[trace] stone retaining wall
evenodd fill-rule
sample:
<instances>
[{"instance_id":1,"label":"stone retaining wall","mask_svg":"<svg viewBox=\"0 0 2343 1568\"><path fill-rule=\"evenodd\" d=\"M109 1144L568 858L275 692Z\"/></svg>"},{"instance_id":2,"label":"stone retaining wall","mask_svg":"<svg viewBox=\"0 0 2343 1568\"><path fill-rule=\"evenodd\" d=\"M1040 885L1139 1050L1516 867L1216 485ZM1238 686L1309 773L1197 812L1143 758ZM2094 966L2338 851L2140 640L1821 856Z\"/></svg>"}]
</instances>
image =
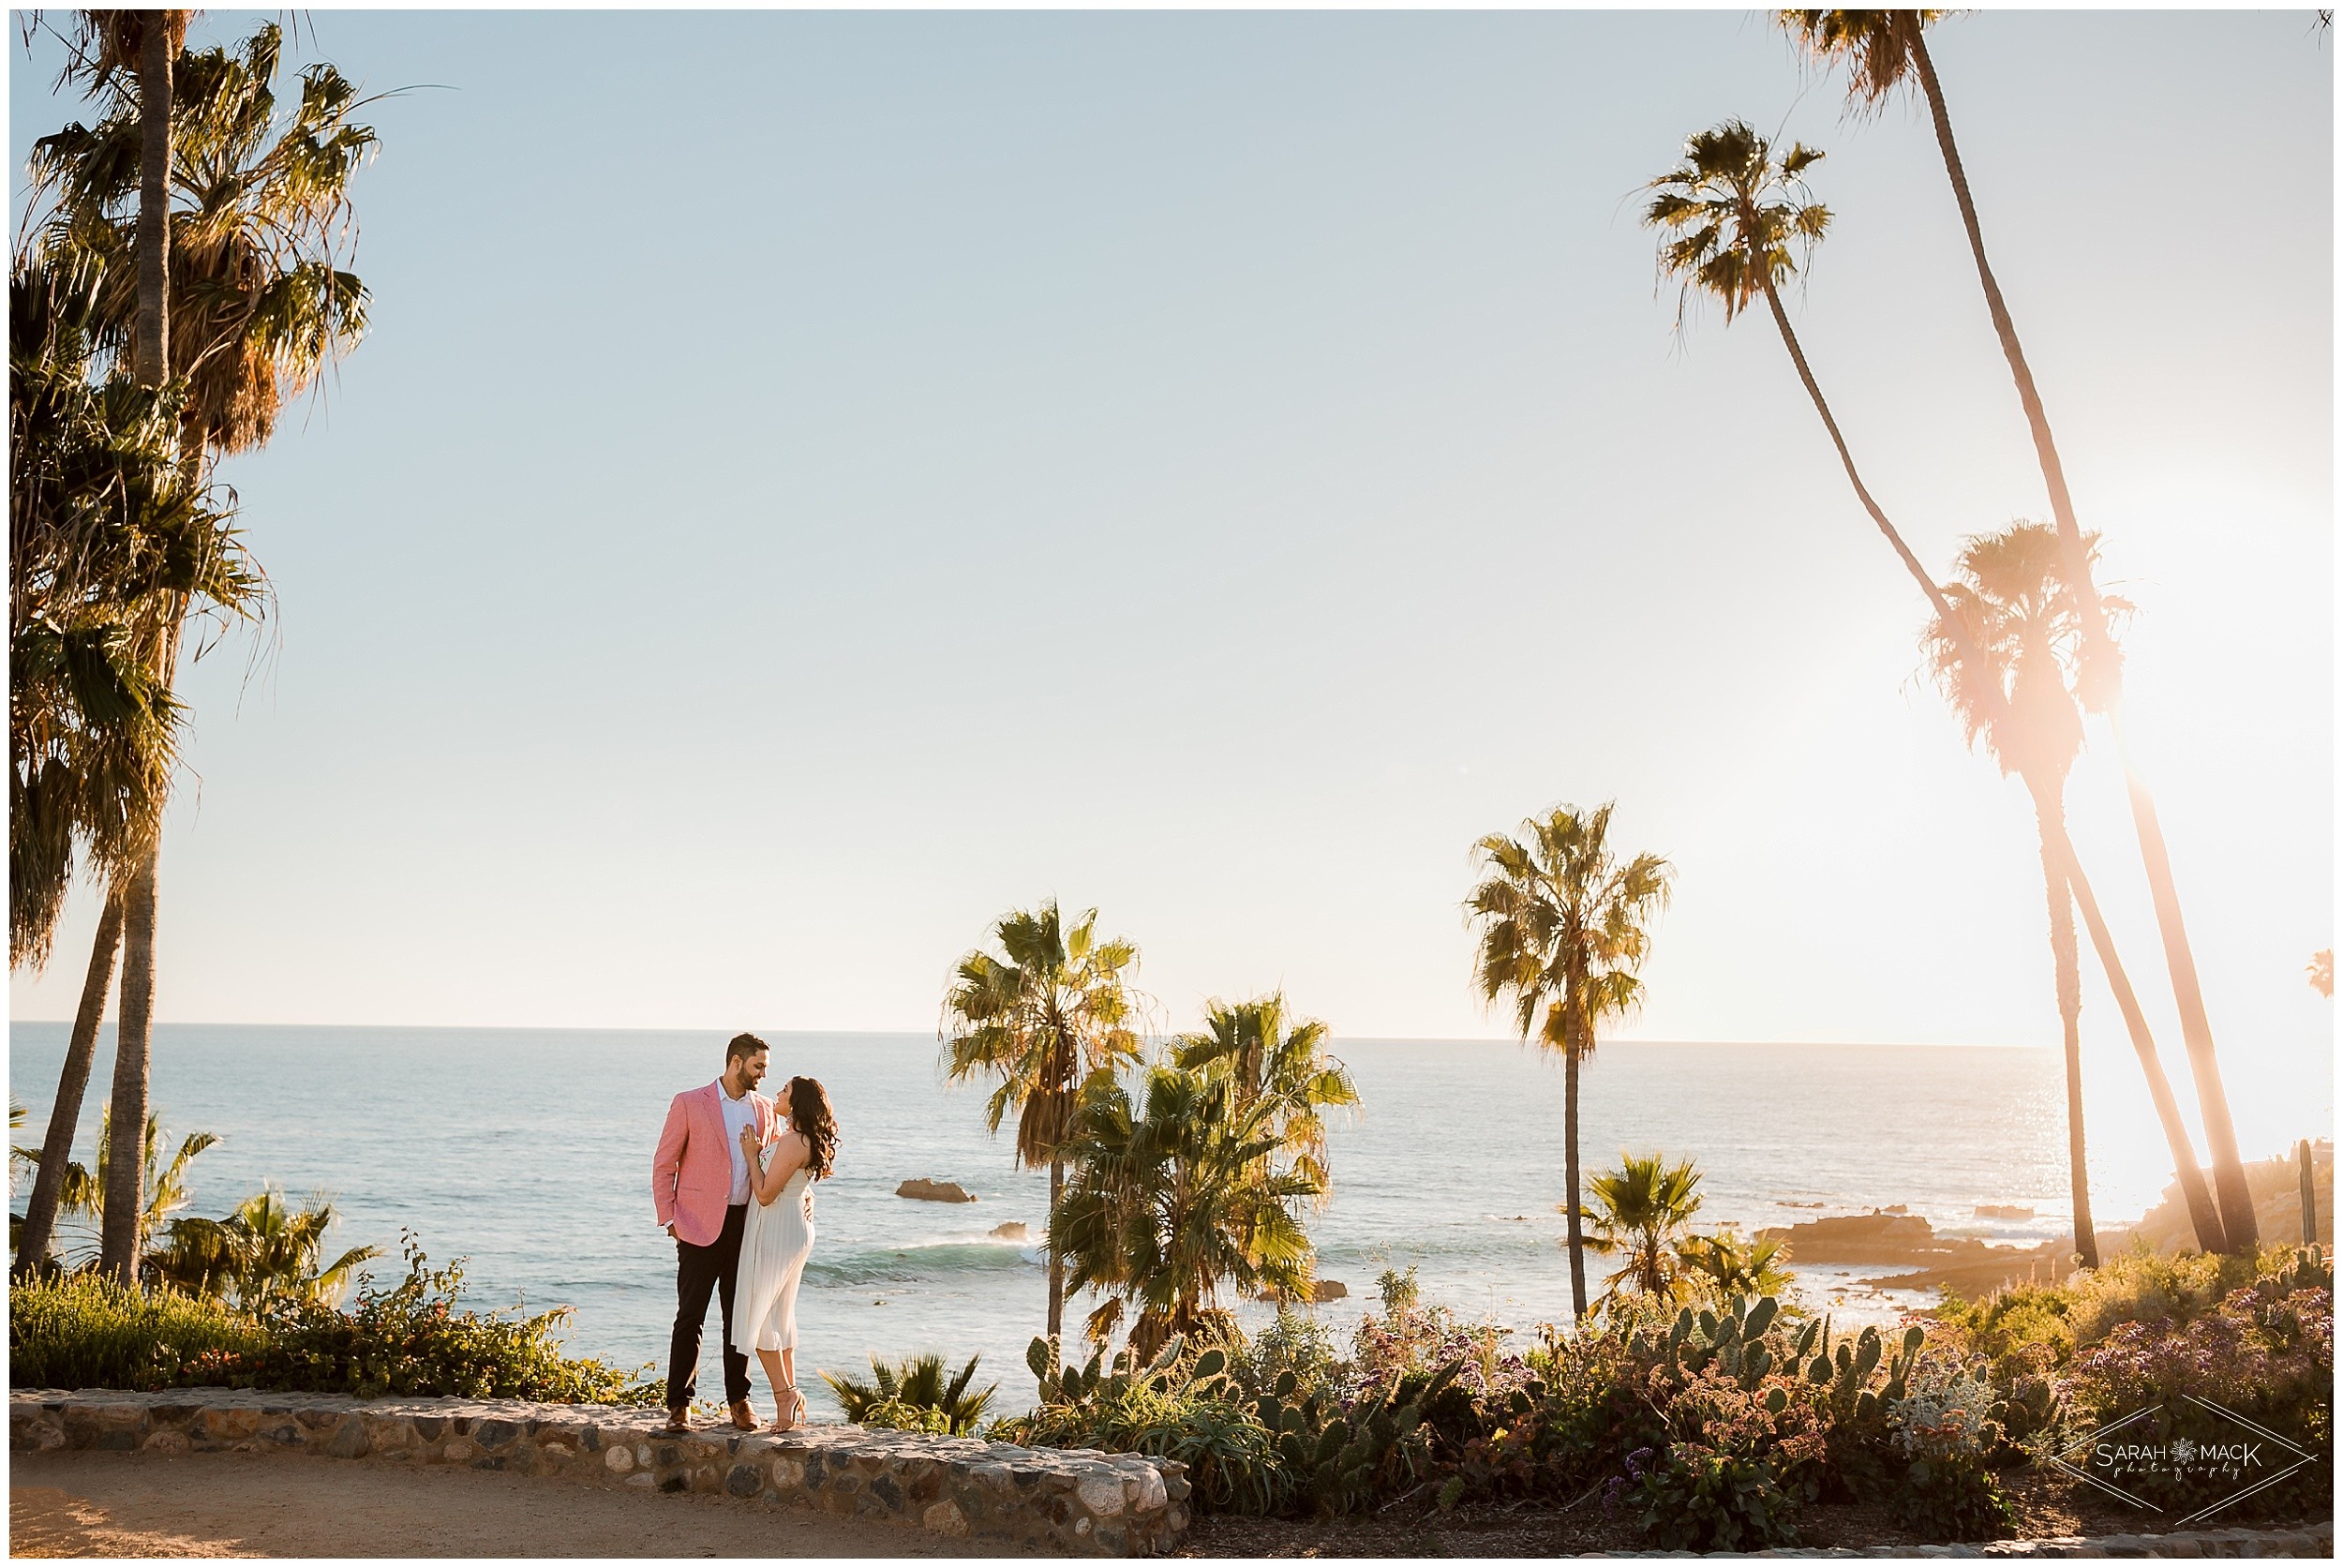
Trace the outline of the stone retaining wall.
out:
<instances>
[{"instance_id":1,"label":"stone retaining wall","mask_svg":"<svg viewBox=\"0 0 2343 1568\"><path fill-rule=\"evenodd\" d=\"M664 1412L638 1408L439 1398L358 1400L343 1396L187 1388L154 1394L110 1390L10 1392L10 1450L85 1449L179 1454L227 1449L466 1466L593 1485L713 1493L789 1503L841 1516L884 1519L1023 1548L1091 1555L1155 1555L1176 1547L1189 1522L1185 1465L1136 1456L1023 1448L981 1441L819 1425L774 1435L703 1426L688 1436L664 1436L651 1429Z\"/></svg>"}]
</instances>

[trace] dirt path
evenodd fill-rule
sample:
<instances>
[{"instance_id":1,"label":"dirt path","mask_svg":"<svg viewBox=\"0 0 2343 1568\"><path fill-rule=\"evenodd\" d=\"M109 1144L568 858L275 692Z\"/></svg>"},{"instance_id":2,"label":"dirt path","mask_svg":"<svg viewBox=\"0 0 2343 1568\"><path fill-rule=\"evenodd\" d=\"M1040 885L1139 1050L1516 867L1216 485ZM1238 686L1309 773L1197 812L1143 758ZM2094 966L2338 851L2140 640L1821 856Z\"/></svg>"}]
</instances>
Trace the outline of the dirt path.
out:
<instances>
[{"instance_id":1,"label":"dirt path","mask_svg":"<svg viewBox=\"0 0 2343 1568\"><path fill-rule=\"evenodd\" d=\"M205 1454L179 1457L60 1451L10 1456L10 1555L23 1557L926 1557L1010 1555L1003 1548L963 1543L882 1521L843 1521L791 1508L701 1495L655 1495L565 1485L470 1470L276 1456Z\"/></svg>"}]
</instances>

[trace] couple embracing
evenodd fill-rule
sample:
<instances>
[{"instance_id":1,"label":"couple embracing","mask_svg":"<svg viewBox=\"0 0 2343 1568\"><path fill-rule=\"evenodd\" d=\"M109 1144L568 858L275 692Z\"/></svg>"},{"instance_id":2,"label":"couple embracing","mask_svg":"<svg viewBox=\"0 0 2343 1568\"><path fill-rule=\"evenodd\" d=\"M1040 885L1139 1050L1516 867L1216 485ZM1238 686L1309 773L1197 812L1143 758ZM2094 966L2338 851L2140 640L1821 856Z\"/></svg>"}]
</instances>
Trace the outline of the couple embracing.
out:
<instances>
[{"instance_id":1,"label":"couple embracing","mask_svg":"<svg viewBox=\"0 0 2343 1568\"><path fill-rule=\"evenodd\" d=\"M679 1309L671 1341L666 1431L687 1431L710 1292L721 1299L724 1393L733 1426L747 1430L756 1426L750 1407L749 1351L755 1351L774 1390L777 1431L803 1423L806 1403L796 1383L796 1295L814 1237L812 1184L829 1175L838 1142L836 1120L822 1084L803 1075L788 1080L778 1103L756 1092L766 1074L769 1048L758 1037L743 1033L727 1043L723 1075L713 1083L674 1097L654 1157L652 1187L656 1217L677 1243Z\"/></svg>"}]
</instances>

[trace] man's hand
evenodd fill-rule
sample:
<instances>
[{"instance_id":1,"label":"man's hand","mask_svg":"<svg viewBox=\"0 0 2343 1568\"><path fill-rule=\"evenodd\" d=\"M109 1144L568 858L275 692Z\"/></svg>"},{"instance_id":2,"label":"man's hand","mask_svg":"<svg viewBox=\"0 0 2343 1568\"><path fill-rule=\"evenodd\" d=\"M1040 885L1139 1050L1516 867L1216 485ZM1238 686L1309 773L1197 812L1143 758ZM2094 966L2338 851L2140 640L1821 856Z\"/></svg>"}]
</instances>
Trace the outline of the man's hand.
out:
<instances>
[{"instance_id":1,"label":"man's hand","mask_svg":"<svg viewBox=\"0 0 2343 1568\"><path fill-rule=\"evenodd\" d=\"M679 1240L676 1226L673 1222L665 1227L666 1233L672 1238Z\"/></svg>"}]
</instances>

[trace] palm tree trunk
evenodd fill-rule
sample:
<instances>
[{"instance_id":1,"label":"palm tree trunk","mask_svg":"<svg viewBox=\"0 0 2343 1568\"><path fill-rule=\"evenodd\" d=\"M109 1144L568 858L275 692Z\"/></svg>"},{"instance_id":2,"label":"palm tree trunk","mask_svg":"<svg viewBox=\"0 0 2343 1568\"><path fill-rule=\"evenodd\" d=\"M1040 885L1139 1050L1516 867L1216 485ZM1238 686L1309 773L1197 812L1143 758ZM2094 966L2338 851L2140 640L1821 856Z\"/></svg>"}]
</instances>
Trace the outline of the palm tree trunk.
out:
<instances>
[{"instance_id":1,"label":"palm tree trunk","mask_svg":"<svg viewBox=\"0 0 2343 1568\"><path fill-rule=\"evenodd\" d=\"M2082 874L2061 829L2058 834L2071 889L2092 930L2094 942L2157 1098L2158 1113L2173 1149L2184 1195L2187 1195L2201 1247L2216 1251L2227 1251L2226 1232L2210 1203L2196 1201L2205 1195L2202 1172L2195 1161L2193 1150L2131 989ZM1860 502L1923 590L1967 664L1976 668L1990 667L1938 588L1863 484L1847 445L1824 397L1769 276L1765 276L1765 291L1773 318L1800 379L1825 425ZM1986 700L1988 723L1997 719L2004 705L1998 693L1988 688L1980 694ZM2226 1099L2219 1101L2226 1117Z\"/></svg>"},{"instance_id":2,"label":"palm tree trunk","mask_svg":"<svg viewBox=\"0 0 2343 1568\"><path fill-rule=\"evenodd\" d=\"M1583 1321L1588 1311L1581 1211L1579 1132L1579 1085L1581 1052L1574 1041L1565 1053L1565 1146L1566 1227L1574 1321Z\"/></svg>"},{"instance_id":3,"label":"palm tree trunk","mask_svg":"<svg viewBox=\"0 0 2343 1568\"><path fill-rule=\"evenodd\" d=\"M1053 1340L1058 1339L1062 1331L1063 1285L1063 1262L1056 1246L1054 1225L1061 1200L1064 1179L1063 1160L1052 1158L1051 1165L1048 1285L1047 1334Z\"/></svg>"},{"instance_id":4,"label":"palm tree trunk","mask_svg":"<svg viewBox=\"0 0 2343 1568\"><path fill-rule=\"evenodd\" d=\"M2299 1142L2297 1149L2298 1183L2302 1240L2304 1246L2317 1246L2317 1200L2314 1156L2309 1141L2305 1139Z\"/></svg>"},{"instance_id":5,"label":"palm tree trunk","mask_svg":"<svg viewBox=\"0 0 2343 1568\"><path fill-rule=\"evenodd\" d=\"M2110 713L2126 773L2127 795L2159 928L2205 1131L2230 1252L2250 1257L2259 1245L2257 1215L2244 1167L2164 839L2154 802L2137 769L2130 765L2119 704Z\"/></svg>"},{"instance_id":6,"label":"palm tree trunk","mask_svg":"<svg viewBox=\"0 0 2343 1568\"><path fill-rule=\"evenodd\" d=\"M2090 1201L2080 1055L2079 1016L2081 1008L2079 964L2071 898L2047 835L2043 836L2041 852L2050 918L2050 930L2065 1061L2071 1197L2075 1249L2082 1267L2096 1269L2100 1265Z\"/></svg>"},{"instance_id":7,"label":"palm tree trunk","mask_svg":"<svg viewBox=\"0 0 2343 1568\"><path fill-rule=\"evenodd\" d=\"M2121 719L2120 664L2092 577L2088 551L2077 522L2052 429L2007 307L1987 258L1981 229L1923 29L1915 22L1912 38L1913 57L1993 323L2026 415L2072 582L2082 599L2086 705L2109 712L2125 769L2135 829L2150 886L2204 1125L2227 1235L2234 1251L2250 1251L2258 1243L2258 1227L2193 957L2153 799L2131 762Z\"/></svg>"},{"instance_id":8,"label":"palm tree trunk","mask_svg":"<svg viewBox=\"0 0 2343 1568\"><path fill-rule=\"evenodd\" d=\"M157 903L157 856L151 847L142 857L123 895L124 955L120 1011L110 1116L112 1127L143 1128L147 1118L153 993L153 934ZM141 1244L142 1172L133 1137L132 1154L108 1161L103 1198L100 1253L100 1271L125 1282L135 1282Z\"/></svg>"},{"instance_id":9,"label":"palm tree trunk","mask_svg":"<svg viewBox=\"0 0 2343 1568\"><path fill-rule=\"evenodd\" d=\"M168 271L174 16L164 12L142 13L139 75L142 127L141 199L134 237L138 272L138 312L133 373L142 386L159 387L168 381ZM111 1111L112 1126L142 1128L146 1122L154 981L153 948L160 825L158 820L125 889L122 991ZM99 1262L102 1272L134 1284L138 1272L142 1193L139 1162L135 1158L113 1160L107 1174ZM175 652L175 627L166 643Z\"/></svg>"},{"instance_id":10,"label":"palm tree trunk","mask_svg":"<svg viewBox=\"0 0 2343 1568\"><path fill-rule=\"evenodd\" d=\"M142 114L141 197L134 235L137 268L137 333L133 357L133 377L142 387L159 387L169 381L167 274L170 181L172 162L172 42L169 13L150 12L143 14L138 73Z\"/></svg>"},{"instance_id":11,"label":"palm tree trunk","mask_svg":"<svg viewBox=\"0 0 2343 1568\"><path fill-rule=\"evenodd\" d=\"M42 1150L41 1160L28 1202L13 1271L20 1278L33 1272L47 1258L66 1172L94 1061L95 1048L121 944L124 907L119 889L113 889L105 902Z\"/></svg>"},{"instance_id":12,"label":"palm tree trunk","mask_svg":"<svg viewBox=\"0 0 2343 1568\"><path fill-rule=\"evenodd\" d=\"M1990 667L1967 637L1964 622L1955 616L1942 590L1872 496L1859 474L1849 449L1805 356L1775 288L1768 277L1764 291L1779 332L1801 381L1820 416L1860 503L1930 601L1938 620L1961 645L1963 656L1973 668Z\"/></svg>"},{"instance_id":13,"label":"palm tree trunk","mask_svg":"<svg viewBox=\"0 0 2343 1568\"><path fill-rule=\"evenodd\" d=\"M2228 1250L2220 1218L2149 1029L2087 879L2081 867L2061 820L2037 799L2037 820L2045 846L2082 916L2147 1080L2151 1096L2175 1165L2175 1175L2201 1250L2215 1253Z\"/></svg>"}]
</instances>

